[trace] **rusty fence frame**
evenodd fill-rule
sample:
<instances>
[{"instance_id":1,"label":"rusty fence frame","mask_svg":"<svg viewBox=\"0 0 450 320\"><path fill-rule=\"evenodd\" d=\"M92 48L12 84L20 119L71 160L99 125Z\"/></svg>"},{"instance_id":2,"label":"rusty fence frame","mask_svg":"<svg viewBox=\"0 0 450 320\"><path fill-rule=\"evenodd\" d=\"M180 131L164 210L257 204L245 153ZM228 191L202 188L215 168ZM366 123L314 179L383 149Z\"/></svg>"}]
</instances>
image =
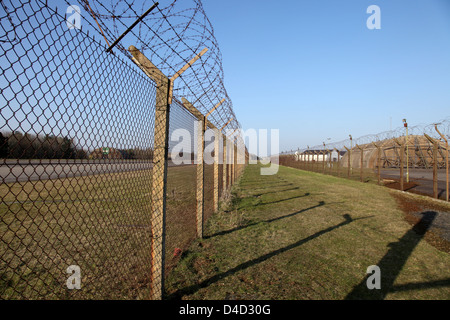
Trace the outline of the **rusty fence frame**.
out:
<instances>
[{"instance_id":1,"label":"rusty fence frame","mask_svg":"<svg viewBox=\"0 0 450 320\"><path fill-rule=\"evenodd\" d=\"M152 185L152 207L153 233L152 253L153 259L151 273L151 299L159 300L164 298L165 238L166 205L167 181L167 173L169 138L168 138L170 106L173 98L172 94L173 82L177 77L168 78L147 58L134 46L130 46L129 50L133 57L133 61L157 84L154 147L154 163ZM198 120L197 135L196 190L196 204L197 238L203 238L204 228L205 190L204 186L205 178L204 158L205 144L205 131L209 128L214 130L214 212L219 211L219 165L221 161L219 153L220 141L223 136L223 192L229 192L229 188L236 182L242 172L238 166L237 147L237 139L239 135L235 135L236 140L230 140L225 134L221 133L232 120L231 118L220 130L208 120L209 115L223 103L225 99L216 104L205 116L186 99L182 97L182 106ZM178 76L193 64L207 50L204 49L176 74ZM228 165L226 149L231 141L231 155L232 163ZM236 128L231 135L236 133ZM226 180L227 172L229 179Z\"/></svg>"},{"instance_id":2,"label":"rusty fence frame","mask_svg":"<svg viewBox=\"0 0 450 320\"><path fill-rule=\"evenodd\" d=\"M184 97L180 103L174 96L174 81L199 60L209 50L205 48L196 55L171 77L165 74L135 46L130 46L128 49L131 59L138 68L132 68L138 74L140 69L147 76L139 77L151 80L151 85L155 85L155 101L146 101L149 105L154 106L153 125L153 150L151 156L152 167L151 172L151 183L142 187L149 191L145 200L148 205L151 217L147 222L150 226L151 242L149 244L151 252L151 259L145 259L145 275L148 276L149 298L153 300L160 300L165 298L166 260L166 227L168 167L170 159L169 150L169 134L171 106L175 101L198 120L197 134L196 185L196 225L197 237L201 239L204 235L205 195L205 161L204 157L205 147L205 131L209 129L214 130L214 156L213 211L217 213L220 209L220 199L230 192L232 186L239 180L248 161L248 154L244 144L245 154L245 163L239 163L239 151L238 144L243 144L239 124L233 117L229 118L227 123L219 129L208 119L226 99L219 100L205 115ZM228 126L234 128L239 127L230 134L224 132ZM53 12L51 17L57 17L58 22L61 18L57 12ZM17 293L24 298L31 298L25 294ZM227 115L234 115L231 108ZM219 154L223 147L223 157ZM219 165L223 165L221 172Z\"/></svg>"},{"instance_id":3,"label":"rusty fence frame","mask_svg":"<svg viewBox=\"0 0 450 320\"><path fill-rule=\"evenodd\" d=\"M386 167L398 168L399 172L399 189L402 191L407 191L408 187L405 186L405 175L406 177L406 183L409 183L409 168L414 167L421 161L422 165L427 169L431 168L433 175L433 188L432 197L439 200L438 181L438 168L445 168L445 193L444 200L448 202L450 190L449 183L449 153L448 138L438 128L438 124L433 124L433 128L439 136L432 137L430 131L415 136L412 144L411 137L405 136L395 136L391 138L393 144L387 145L379 140L353 144L352 138L340 146L322 144L324 146L308 147L302 150L282 152L280 155L280 164L320 173L333 175L331 156L330 148L338 153L335 176L341 177L340 170L346 164L347 170L345 177L349 179L354 178L353 173L354 166L353 162L354 152L359 153L359 175L357 180L364 182L367 177L364 177L364 161L370 161L365 158L365 153L371 149L376 149L374 165L376 181L378 185L383 185L381 177L381 168ZM430 143L424 148L423 143L418 145L418 139L420 136ZM326 162L325 155L330 155L328 173L325 168ZM318 155L322 155L322 170L318 168L319 159ZM343 161L344 157L340 157L341 150L345 150L346 156L346 161ZM408 149L414 150L414 160L409 153ZM391 152L395 157L389 156L385 152Z\"/></svg>"}]
</instances>

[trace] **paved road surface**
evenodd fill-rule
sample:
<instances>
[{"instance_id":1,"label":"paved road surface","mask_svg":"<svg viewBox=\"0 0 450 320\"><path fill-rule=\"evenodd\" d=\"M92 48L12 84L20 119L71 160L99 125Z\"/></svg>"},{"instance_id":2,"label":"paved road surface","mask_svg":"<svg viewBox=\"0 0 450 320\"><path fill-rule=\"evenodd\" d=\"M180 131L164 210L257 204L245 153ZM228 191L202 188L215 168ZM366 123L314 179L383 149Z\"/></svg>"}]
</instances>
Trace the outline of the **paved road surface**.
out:
<instances>
[{"instance_id":1,"label":"paved road surface","mask_svg":"<svg viewBox=\"0 0 450 320\"><path fill-rule=\"evenodd\" d=\"M107 173L124 172L151 169L152 165L150 161L146 162L133 160L20 160L9 159L0 161L0 183L6 183L53 179ZM433 196L433 191L432 170L420 169L416 169L410 168L410 180L418 184L418 185L407 191L416 192ZM440 198L444 198L446 185L445 180L445 170L442 169L438 171L438 192ZM382 178L387 179L399 179L399 169L382 169L381 174Z\"/></svg>"},{"instance_id":2,"label":"paved road surface","mask_svg":"<svg viewBox=\"0 0 450 320\"><path fill-rule=\"evenodd\" d=\"M112 160L92 160L88 161L84 160L22 160L18 161L9 159L0 163L0 183L20 182L27 181L42 180L81 176L105 173L125 172L150 169L152 168L152 163L143 161L139 162L131 160L122 160L118 161Z\"/></svg>"},{"instance_id":3,"label":"paved road surface","mask_svg":"<svg viewBox=\"0 0 450 320\"><path fill-rule=\"evenodd\" d=\"M433 171L430 169L416 169L410 168L409 173L410 182L414 182L419 185L405 191L415 192L432 196L433 194ZM445 169L438 169L438 194L440 199L444 199L446 192L446 174ZM382 178L389 179L398 180L400 176L400 169L382 169L380 173ZM404 180L406 183L406 168L404 171Z\"/></svg>"}]
</instances>

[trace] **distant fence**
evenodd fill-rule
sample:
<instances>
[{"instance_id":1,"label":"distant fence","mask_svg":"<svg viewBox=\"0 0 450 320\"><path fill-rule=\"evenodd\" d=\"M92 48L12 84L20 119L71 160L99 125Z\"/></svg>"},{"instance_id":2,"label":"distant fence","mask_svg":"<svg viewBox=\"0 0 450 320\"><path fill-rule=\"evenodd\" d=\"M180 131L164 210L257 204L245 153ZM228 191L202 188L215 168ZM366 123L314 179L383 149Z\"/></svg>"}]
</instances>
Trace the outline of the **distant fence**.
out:
<instances>
[{"instance_id":1,"label":"distant fence","mask_svg":"<svg viewBox=\"0 0 450 320\"><path fill-rule=\"evenodd\" d=\"M438 169L445 169L445 178L446 182L444 199L449 201L448 142L450 138L450 119L446 119L434 124L409 127L406 122L404 127L398 129L377 134L364 136L356 139L349 135L349 139L343 141L313 146L281 153L280 158L280 164L318 172L356 179L363 181L374 180L381 184L381 168L397 168L399 172L399 189L404 191L409 179L409 169L429 169L433 171L433 196L438 199Z\"/></svg>"},{"instance_id":2,"label":"distant fence","mask_svg":"<svg viewBox=\"0 0 450 320\"><path fill-rule=\"evenodd\" d=\"M201 237L208 218L219 209L220 200L240 176L245 164L237 164L237 155L243 143L231 102L223 87L220 55L212 31L206 39L193 38L196 45L190 48L188 35L177 31L170 19L181 19L176 10L178 2L174 1L167 8L159 8L141 22L139 33L130 34L132 40L162 51L153 51L147 56L134 46L126 50L120 44L111 53L104 50L116 37L107 26L108 15L95 11L102 3L82 1L85 9L84 23L92 17L99 25L100 42L87 32L97 26L91 21L87 30L68 29L67 18L43 1L3 1L0 10L1 29L0 82L0 208L0 299L164 299L164 279L194 239ZM205 148L205 133L213 132L212 164L207 164L203 159ZM125 7L133 12L122 16L135 21L142 13L132 6ZM143 29L150 30L154 22L160 26L152 38L146 39ZM178 129L188 134L189 139L181 142L173 139ZM201 2L195 1L195 17L202 11ZM177 154L186 159L180 166L176 162ZM172 31L170 37L164 32L163 24ZM209 54L198 51L208 44ZM172 151L181 145L183 149L174 156ZM186 1L181 18L186 16ZM105 47L103 35L110 40ZM169 79L165 72L177 75ZM207 23L201 31L211 28Z\"/></svg>"}]
</instances>

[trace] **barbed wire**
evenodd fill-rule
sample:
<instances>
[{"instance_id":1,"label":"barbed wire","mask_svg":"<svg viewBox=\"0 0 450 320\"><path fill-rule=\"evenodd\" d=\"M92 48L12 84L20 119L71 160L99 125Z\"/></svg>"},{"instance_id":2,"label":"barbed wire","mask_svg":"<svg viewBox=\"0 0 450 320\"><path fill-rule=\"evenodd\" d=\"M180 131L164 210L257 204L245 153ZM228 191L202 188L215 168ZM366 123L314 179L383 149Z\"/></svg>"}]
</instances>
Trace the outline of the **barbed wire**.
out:
<instances>
[{"instance_id":1,"label":"barbed wire","mask_svg":"<svg viewBox=\"0 0 450 320\"><path fill-rule=\"evenodd\" d=\"M361 146L374 147L371 142L386 142L398 138L406 136L406 127L400 127L395 129L374 134L366 135L358 138L346 139L345 140L300 148L296 150L290 150L282 152L281 154L294 154L295 152L302 153L311 150L333 150L335 149L345 151L345 146L349 149L353 148L357 145ZM450 117L446 118L433 124L424 124L408 127L408 140L410 144L418 145L419 144L429 144L428 140L424 139L420 139L416 140L416 137L424 137L424 133L432 138L441 141L443 140L439 133L436 131L436 127L444 136L448 140L450 140Z\"/></svg>"},{"instance_id":2,"label":"barbed wire","mask_svg":"<svg viewBox=\"0 0 450 320\"><path fill-rule=\"evenodd\" d=\"M81 21L82 31L76 25L78 8L64 0L54 0L52 4L67 3L66 15L44 0L0 0L1 60L0 85L0 157L4 166L0 187L0 277L6 285L0 285L0 298L14 299L53 298L60 299L129 298L138 299L163 297L165 276L176 264L195 238L201 236L207 220L219 207L219 195L228 197L229 189L243 171L237 162L220 164L220 149L231 148L231 144L214 146L214 165L202 160L200 167L195 162L199 137L198 114L188 110L179 98L186 98L205 115L220 101L227 99L207 119L228 135L228 140L241 143L239 125L224 87L220 53L210 25L199 1L172 1L169 6L160 8L111 53L106 49L152 2L136 3L130 1L84 2L89 10L96 5L109 11L103 14L94 13L90 22L85 12ZM126 42L139 48L169 77L206 46L210 55L204 55L175 82L175 90L169 114L158 109L158 85L129 60ZM73 292L66 276L70 266L82 270L78 278L80 286ZM178 151L187 161L179 165L174 161L173 152L163 154L168 143L169 152L179 145ZM181 140L171 139L177 128L189 132ZM91 35L94 27L101 35L100 40ZM225 155L237 158L238 149L233 153L228 150ZM166 132L172 136L165 140ZM99 21L101 31L94 20Z\"/></svg>"},{"instance_id":3,"label":"barbed wire","mask_svg":"<svg viewBox=\"0 0 450 320\"><path fill-rule=\"evenodd\" d=\"M173 0L167 4L161 3L136 26L115 48L127 57L132 58L127 49L128 45L133 45L141 51L159 69L169 77L177 72L196 55L206 47L207 52L175 81L173 91L174 98L185 98L204 114L208 113L218 102L225 98L224 102L210 115L209 120L219 129L232 118L234 119L226 128L240 129L241 125L237 120L233 109L233 105L224 85L224 73L222 63L222 55L217 41L214 35L214 29L205 12L201 0ZM116 39L149 8L157 2L153 1L117 0L104 1L93 0L80 0L84 10L84 20L88 20L91 25L111 43ZM97 21L100 26L101 30L96 26Z\"/></svg>"}]
</instances>

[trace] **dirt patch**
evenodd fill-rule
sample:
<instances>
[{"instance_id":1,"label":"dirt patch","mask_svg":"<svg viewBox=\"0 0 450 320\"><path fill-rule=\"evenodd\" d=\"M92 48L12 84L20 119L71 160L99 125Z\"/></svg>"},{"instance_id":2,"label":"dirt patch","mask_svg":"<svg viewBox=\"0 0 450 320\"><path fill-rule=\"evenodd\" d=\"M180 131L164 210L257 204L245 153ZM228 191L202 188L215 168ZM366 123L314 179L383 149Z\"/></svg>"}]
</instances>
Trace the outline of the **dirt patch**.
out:
<instances>
[{"instance_id":1,"label":"dirt patch","mask_svg":"<svg viewBox=\"0 0 450 320\"><path fill-rule=\"evenodd\" d=\"M385 186L392 189L401 190L399 180L389 179L383 179L384 183ZM409 191L419 185L417 182L413 181L408 182L404 181L403 186L403 191Z\"/></svg>"},{"instance_id":2,"label":"dirt patch","mask_svg":"<svg viewBox=\"0 0 450 320\"><path fill-rule=\"evenodd\" d=\"M450 253L450 206L446 203L441 203L411 196L396 192L391 192L391 194L396 200L400 209L403 211L405 220L414 227L414 230L419 234L423 234L426 241L438 249L445 252ZM433 220L429 221L426 218L431 211L435 214Z\"/></svg>"}]
</instances>

